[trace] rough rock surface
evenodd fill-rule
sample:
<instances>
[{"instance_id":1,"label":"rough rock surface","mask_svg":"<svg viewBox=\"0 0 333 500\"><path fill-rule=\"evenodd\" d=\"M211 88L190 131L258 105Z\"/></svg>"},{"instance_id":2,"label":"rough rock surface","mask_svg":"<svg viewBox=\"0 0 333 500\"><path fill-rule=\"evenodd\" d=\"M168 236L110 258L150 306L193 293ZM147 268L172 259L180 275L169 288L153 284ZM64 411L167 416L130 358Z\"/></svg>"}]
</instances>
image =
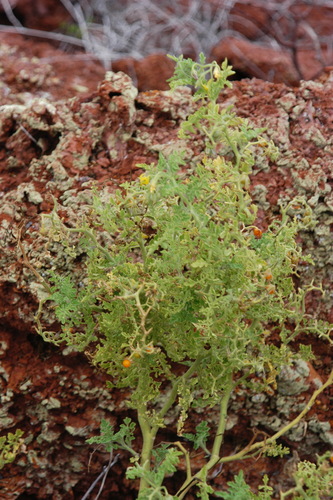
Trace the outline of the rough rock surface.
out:
<instances>
[{"instance_id":1,"label":"rough rock surface","mask_svg":"<svg viewBox=\"0 0 333 500\"><path fill-rule=\"evenodd\" d=\"M61 245L48 247L47 240L40 232L41 214L51 212L56 198L62 216L70 224L86 210L91 198L92 185L111 191L124 180L132 180L139 174L138 163L155 161L160 151L166 152L179 145L177 135L179 124L192 109L189 91L183 90L175 94L159 91L137 92L129 77L121 73L104 75L103 69L96 64L86 65L53 49L46 43L38 45L38 57L32 59L25 40L7 36L1 40L0 127L0 332L1 432L24 430L25 446L15 462L1 471L0 498L80 499L109 459L107 454L86 444L85 439L97 431L101 418L107 418L116 424L125 414L133 417L126 407L126 391L111 392L105 388L105 375L92 368L84 356L46 344L36 335L34 319L41 290L36 277L25 262L25 255L40 274L52 267L63 271L80 273L80 264L61 253ZM275 164L258 156L252 179L251 191L259 207L258 225L263 228L279 211L279 204L299 195L306 197L314 212L318 225L310 232L303 232L300 236L305 252L312 254L316 267L301 269L300 282L323 281L326 297L313 293L306 304L310 312L333 322L333 246L332 242L333 212L332 176L333 168L333 112L332 108L333 72L327 71L318 81L302 81L297 89L256 79L237 82L221 95L221 106L234 104L237 113L252 120L255 125L267 127L267 135L279 146L281 153ZM225 453L234 453L236 449L250 441L258 429L270 433L282 422L290 420L295 410L328 374L333 360L325 342L304 336L303 342L312 344L317 357L312 366L301 364L282 375L276 394L254 398L239 393L232 404ZM284 440L302 458L310 458L333 445L332 387L320 397L315 408L307 415L306 423L293 430ZM246 462L246 479L256 486L264 473L273 474L277 488L291 480L286 460L262 459ZM103 498L135 499L135 488L123 478L128 458L122 453L106 483ZM241 466L237 463L224 468L214 483L225 484ZM198 139L186 151L189 166L200 152L202 145ZM45 58L62 57L58 62L48 63ZM204 417L214 422L214 411ZM52 323L52 310L44 320ZM163 436L167 441L175 438L172 434Z\"/></svg>"}]
</instances>

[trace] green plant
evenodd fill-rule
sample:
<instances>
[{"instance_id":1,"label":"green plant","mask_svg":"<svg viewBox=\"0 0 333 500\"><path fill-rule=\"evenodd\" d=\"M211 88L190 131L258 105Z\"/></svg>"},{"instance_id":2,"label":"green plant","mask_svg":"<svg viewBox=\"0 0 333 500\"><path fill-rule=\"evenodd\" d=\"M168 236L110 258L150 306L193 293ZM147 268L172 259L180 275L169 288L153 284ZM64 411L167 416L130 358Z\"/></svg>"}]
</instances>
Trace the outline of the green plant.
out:
<instances>
[{"instance_id":1,"label":"green plant","mask_svg":"<svg viewBox=\"0 0 333 500\"><path fill-rule=\"evenodd\" d=\"M228 492L216 492L216 496L223 498L225 500L269 500L272 498L273 490L268 484L268 477L266 474L263 479L263 484L259 486L259 493L257 494L253 493L250 487L245 481L243 471L240 471L238 475L234 479L232 482L228 482L229 489Z\"/></svg>"},{"instance_id":2,"label":"green plant","mask_svg":"<svg viewBox=\"0 0 333 500\"><path fill-rule=\"evenodd\" d=\"M331 498L333 486L333 479L332 456L331 452L328 452L321 457L317 457L317 464L307 461L300 462L294 475L296 486L287 491L281 493L281 500L292 498L295 500L318 500Z\"/></svg>"},{"instance_id":3,"label":"green plant","mask_svg":"<svg viewBox=\"0 0 333 500\"><path fill-rule=\"evenodd\" d=\"M280 491L280 500L290 499L297 500L327 500L331 498L333 482L333 469L330 462L332 457L330 452L326 452L323 456L317 457L317 464L307 461L302 461L298 463L297 469L293 476L295 482L295 486L284 492ZM263 483L259 488L259 494L254 494L244 480L244 476L242 470L232 481L228 483L229 488L228 492L217 492L216 496L223 498L225 500L271 500L273 493L273 489L268 486L268 479L267 475L264 476Z\"/></svg>"},{"instance_id":4,"label":"green plant","mask_svg":"<svg viewBox=\"0 0 333 500\"><path fill-rule=\"evenodd\" d=\"M10 432L5 436L0 436L0 470L7 464L11 463L15 460L16 456L19 452L23 444L23 440L22 438L23 434L22 430L17 429L14 434Z\"/></svg>"},{"instance_id":5,"label":"green plant","mask_svg":"<svg viewBox=\"0 0 333 500\"><path fill-rule=\"evenodd\" d=\"M232 71L225 61L220 68L216 63L207 64L202 54L199 63L179 57L171 86L190 85L194 87L194 99L201 105L181 126L181 136L189 141L199 134L205 138L206 151L190 175L183 168L186 163L184 153L176 151L166 157L161 155L157 164L140 165L144 172L136 181L124 184L105 201L96 190L90 213L73 228L65 225L55 211L43 217L42 232L57 242L61 241L70 255L85 254L86 272L82 287L70 276L50 272L51 286L46 286L47 298L41 301L37 318L38 330L45 340L60 345L65 343L89 354L91 361L112 376L112 387L131 389L128 406L136 411L143 442L140 451L135 448L133 433L135 424L127 418L117 433L103 420L101 436L89 439L90 443L104 443L109 450L126 449L132 456L133 465L127 470L127 478L140 478L139 499L183 498L191 488L196 487L198 496L206 500L214 490L208 481L208 473L219 464L264 453L276 455L286 453L276 441L304 416L319 395L333 380L333 371L325 384L314 393L302 412L291 422L266 440L253 443L232 456L223 456L223 443L230 397L240 386L256 392L275 391L278 372L298 358L311 359L311 350L302 344L295 353L289 345L304 330L322 335L329 339L329 326L308 317L303 302L309 289L295 289L292 277L300 260L311 263L310 257L303 255L294 238L300 228L313 227L311 211L302 197L281 208L281 215L264 232L255 225L257 211L248 191L250 173L255 160L255 151L260 148L274 158L277 153L275 147L261 136L262 130L253 128L248 121L235 115L231 107L222 110L216 100ZM165 418L176 405L178 410L177 433L181 435L188 416L198 408L216 407L218 421L215 430L202 421L195 434L187 433L186 438L208 455L205 465L197 472L192 471L190 453L181 442L155 446L158 430L166 426ZM163 484L165 476L176 471L181 455L185 458L187 478L173 497ZM54 302L56 317L62 326L61 331L43 331L41 323L42 311L46 301ZM264 482L261 496L252 498L268 498L270 487ZM300 217L291 217L295 203L302 208ZM279 340L273 343L270 339L272 333Z\"/></svg>"}]
</instances>

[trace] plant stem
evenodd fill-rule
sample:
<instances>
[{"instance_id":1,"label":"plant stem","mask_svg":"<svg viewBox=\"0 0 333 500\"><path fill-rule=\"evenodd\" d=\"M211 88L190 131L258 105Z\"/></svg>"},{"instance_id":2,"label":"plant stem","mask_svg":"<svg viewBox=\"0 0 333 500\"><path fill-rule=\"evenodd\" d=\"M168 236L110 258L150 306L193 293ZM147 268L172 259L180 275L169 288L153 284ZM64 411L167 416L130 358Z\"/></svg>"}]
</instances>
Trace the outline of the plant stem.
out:
<instances>
[{"instance_id":1,"label":"plant stem","mask_svg":"<svg viewBox=\"0 0 333 500\"><path fill-rule=\"evenodd\" d=\"M236 454L221 458L219 458L220 450L223 440L223 434L225 431L228 403L233 387L232 381L230 381L226 389L220 405L220 417L217 431L213 446L211 458L207 464L197 473L185 481L182 487L177 494L177 499L182 500L195 483L205 478L208 471L218 464L226 463L250 457L255 452L266 447L267 445L275 443L277 439L287 432L301 420L311 408L320 394L329 386L333 383L333 369L326 382L318 389L314 392L305 407L300 414L271 437L263 441L257 442L245 448Z\"/></svg>"},{"instance_id":2,"label":"plant stem","mask_svg":"<svg viewBox=\"0 0 333 500\"><path fill-rule=\"evenodd\" d=\"M214 441L212 450L211 457L207 465L207 470L209 470L216 465L220 458L220 452L223 441L227 420L227 413L228 405L234 386L231 376L223 394L220 405L220 410L219 421L217 430Z\"/></svg>"},{"instance_id":3,"label":"plant stem","mask_svg":"<svg viewBox=\"0 0 333 500\"><path fill-rule=\"evenodd\" d=\"M292 488L285 492L280 492L280 500L283 500L292 494L298 493L302 494L306 499L306 494L304 490L301 485L297 485L297 486Z\"/></svg>"},{"instance_id":4,"label":"plant stem","mask_svg":"<svg viewBox=\"0 0 333 500\"><path fill-rule=\"evenodd\" d=\"M236 454L230 456L224 457L219 460L219 463L225 463L241 459L248 455L248 454L265 447L266 446L275 443L277 439L287 432L297 424L308 412L311 408L315 402L318 396L329 386L333 383L333 369L328 378L324 384L318 389L314 392L302 412L290 422L272 436L264 441L257 442L245 448Z\"/></svg>"},{"instance_id":5,"label":"plant stem","mask_svg":"<svg viewBox=\"0 0 333 500\"><path fill-rule=\"evenodd\" d=\"M158 413L159 418L163 418L176 400L178 393L178 388L180 384L183 380L185 380L189 379L196 370L198 366L202 361L202 357L198 357L188 370L175 382L170 394L167 400L164 405Z\"/></svg>"},{"instance_id":6,"label":"plant stem","mask_svg":"<svg viewBox=\"0 0 333 500\"><path fill-rule=\"evenodd\" d=\"M151 425L149 422L149 416L148 409L146 404L142 404L138 409L138 420L140 427L143 440L140 463L140 464L146 472L150 471L151 455L156 435L160 427L160 424ZM161 421L176 400L178 393L178 388L181 382L191 377L191 376L196 370L198 366L203 360L199 357L184 374L175 382L169 395L161 410L157 414L157 421ZM147 480L143 477L140 481L140 486L139 490L140 492L147 488L148 484Z\"/></svg>"},{"instance_id":7,"label":"plant stem","mask_svg":"<svg viewBox=\"0 0 333 500\"><path fill-rule=\"evenodd\" d=\"M141 458L140 463L144 470L148 472L150 470L151 456L152 451L156 435L158 428L158 426L151 427L148 420L148 413L146 405L142 405L138 410L138 421L140 426L143 439L143 443L141 453ZM145 477L140 478L140 483L139 492L143 491L144 489L148 487L148 483Z\"/></svg>"},{"instance_id":8,"label":"plant stem","mask_svg":"<svg viewBox=\"0 0 333 500\"><path fill-rule=\"evenodd\" d=\"M91 239L95 246L105 257L107 261L111 261L111 257L109 253L98 241L96 237L91 230L84 228L66 228L67 231L71 233L80 233L86 236Z\"/></svg>"},{"instance_id":9,"label":"plant stem","mask_svg":"<svg viewBox=\"0 0 333 500\"><path fill-rule=\"evenodd\" d=\"M179 441L174 443L174 444L178 446L178 447L182 452L185 458L186 468L186 476L188 481L190 481L192 477L191 470L190 454Z\"/></svg>"},{"instance_id":10,"label":"plant stem","mask_svg":"<svg viewBox=\"0 0 333 500\"><path fill-rule=\"evenodd\" d=\"M177 498L180 500L184 498L186 494L196 482L206 479L207 474L220 460L220 453L226 426L228 405L234 386L231 375L229 381L226 386L220 404L219 421L214 441L210 459L206 465L204 466L193 476L188 477L177 494Z\"/></svg>"}]
</instances>

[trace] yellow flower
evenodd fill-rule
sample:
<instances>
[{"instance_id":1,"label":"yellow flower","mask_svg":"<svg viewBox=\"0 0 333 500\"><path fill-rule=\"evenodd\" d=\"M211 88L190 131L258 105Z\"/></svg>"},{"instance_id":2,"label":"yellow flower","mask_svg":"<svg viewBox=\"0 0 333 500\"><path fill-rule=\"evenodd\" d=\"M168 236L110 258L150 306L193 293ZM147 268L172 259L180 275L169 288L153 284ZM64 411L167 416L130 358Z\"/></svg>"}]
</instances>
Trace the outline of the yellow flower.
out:
<instances>
[{"instance_id":1,"label":"yellow flower","mask_svg":"<svg viewBox=\"0 0 333 500\"><path fill-rule=\"evenodd\" d=\"M141 174L139 178L140 184L141 186L148 185L150 181L150 177L143 174L142 175Z\"/></svg>"}]
</instances>

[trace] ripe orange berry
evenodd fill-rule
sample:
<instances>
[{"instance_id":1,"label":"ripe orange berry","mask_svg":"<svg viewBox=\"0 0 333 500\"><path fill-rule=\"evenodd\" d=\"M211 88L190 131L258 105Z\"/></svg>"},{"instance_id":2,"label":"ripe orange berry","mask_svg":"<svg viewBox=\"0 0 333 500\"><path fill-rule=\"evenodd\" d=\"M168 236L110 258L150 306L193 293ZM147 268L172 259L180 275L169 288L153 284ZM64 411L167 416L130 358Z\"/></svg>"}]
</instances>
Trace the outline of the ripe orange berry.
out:
<instances>
[{"instance_id":1,"label":"ripe orange berry","mask_svg":"<svg viewBox=\"0 0 333 500\"><path fill-rule=\"evenodd\" d=\"M132 363L130 359L127 358L123 360L122 363L123 367L128 368L130 367Z\"/></svg>"},{"instance_id":2,"label":"ripe orange berry","mask_svg":"<svg viewBox=\"0 0 333 500\"><path fill-rule=\"evenodd\" d=\"M253 229L253 233L256 238L259 239L261 238L263 233L262 232L259 228L255 227Z\"/></svg>"}]
</instances>

